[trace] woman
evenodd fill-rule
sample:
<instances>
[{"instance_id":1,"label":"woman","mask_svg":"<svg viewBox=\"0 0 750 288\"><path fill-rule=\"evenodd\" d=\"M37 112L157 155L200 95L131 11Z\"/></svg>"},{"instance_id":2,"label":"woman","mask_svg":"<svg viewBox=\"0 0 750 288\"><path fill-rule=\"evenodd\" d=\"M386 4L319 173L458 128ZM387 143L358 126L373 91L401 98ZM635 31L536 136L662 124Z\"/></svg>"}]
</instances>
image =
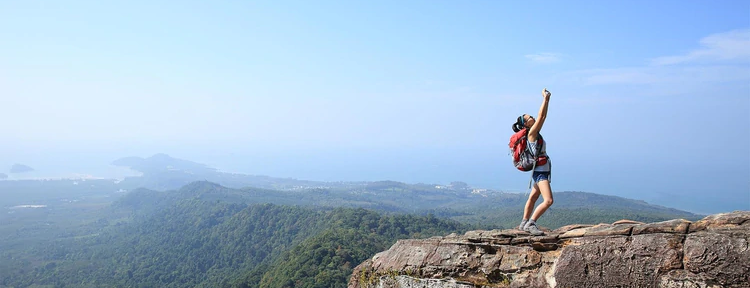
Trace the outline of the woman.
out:
<instances>
[{"instance_id":1,"label":"woman","mask_svg":"<svg viewBox=\"0 0 750 288\"><path fill-rule=\"evenodd\" d=\"M526 203L522 220L519 229L536 236L545 234L537 227L536 222L541 216L553 203L553 198L550 184L551 168L551 163L548 156L546 165L536 166L532 172L532 177L534 184L532 190ZM540 131L546 119L549 101L551 94L546 88L542 91L543 99L544 99L539 111L537 119L527 114L518 117L517 122L513 124L513 130L517 132L523 129L528 129L527 144L531 152L535 155L546 155L546 141L539 141L541 138ZM534 209L534 206L540 195L543 197L544 201ZM542 145L536 145L540 142Z\"/></svg>"}]
</instances>

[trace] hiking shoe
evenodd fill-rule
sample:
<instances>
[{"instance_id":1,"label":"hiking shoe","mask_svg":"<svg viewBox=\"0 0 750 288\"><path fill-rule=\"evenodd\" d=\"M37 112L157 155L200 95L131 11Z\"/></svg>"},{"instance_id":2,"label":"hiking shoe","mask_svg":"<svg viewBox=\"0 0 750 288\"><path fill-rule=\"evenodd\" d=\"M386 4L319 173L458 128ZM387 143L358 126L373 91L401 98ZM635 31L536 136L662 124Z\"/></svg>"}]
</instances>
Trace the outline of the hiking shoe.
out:
<instances>
[{"instance_id":1,"label":"hiking shoe","mask_svg":"<svg viewBox=\"0 0 750 288\"><path fill-rule=\"evenodd\" d=\"M518 230L524 231L524 228L526 224L529 221L527 220L522 220L522 221L518 227Z\"/></svg>"},{"instance_id":2,"label":"hiking shoe","mask_svg":"<svg viewBox=\"0 0 750 288\"><path fill-rule=\"evenodd\" d=\"M523 230L527 232L528 232L534 236L539 236L544 235L544 232L540 230L534 222L530 222L525 225Z\"/></svg>"}]
</instances>

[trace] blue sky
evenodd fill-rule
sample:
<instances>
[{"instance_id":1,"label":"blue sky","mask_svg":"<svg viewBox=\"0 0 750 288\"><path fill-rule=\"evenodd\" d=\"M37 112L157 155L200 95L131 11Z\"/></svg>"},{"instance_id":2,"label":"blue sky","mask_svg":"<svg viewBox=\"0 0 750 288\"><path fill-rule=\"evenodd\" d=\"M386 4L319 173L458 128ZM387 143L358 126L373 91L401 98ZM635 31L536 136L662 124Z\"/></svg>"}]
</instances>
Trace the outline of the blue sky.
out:
<instances>
[{"instance_id":1,"label":"blue sky","mask_svg":"<svg viewBox=\"0 0 750 288\"><path fill-rule=\"evenodd\" d=\"M544 86L553 92L548 119L543 131L553 163L553 189L583 191L627 197L697 212L717 212L750 208L750 1L578 1L526 3L507 1L0 1L0 166L19 162L39 167L84 162L107 162L122 156L148 156L160 152L238 172L318 180L389 180L435 183L465 181L472 185L522 192L528 175L513 170L506 148L512 122L521 113L537 113Z\"/></svg>"}]
</instances>

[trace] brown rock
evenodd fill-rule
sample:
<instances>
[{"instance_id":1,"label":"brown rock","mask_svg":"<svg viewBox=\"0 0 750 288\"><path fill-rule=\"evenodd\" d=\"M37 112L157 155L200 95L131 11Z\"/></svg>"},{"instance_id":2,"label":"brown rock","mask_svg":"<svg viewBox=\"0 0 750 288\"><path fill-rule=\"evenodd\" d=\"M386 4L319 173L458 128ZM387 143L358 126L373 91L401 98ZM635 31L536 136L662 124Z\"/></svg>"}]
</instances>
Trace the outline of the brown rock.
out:
<instances>
[{"instance_id":1,"label":"brown rock","mask_svg":"<svg viewBox=\"0 0 750 288\"><path fill-rule=\"evenodd\" d=\"M526 236L522 237L514 238L511 240L511 245L515 245L526 244L530 243L530 240L533 238L530 236Z\"/></svg>"},{"instance_id":2,"label":"brown rock","mask_svg":"<svg viewBox=\"0 0 750 288\"><path fill-rule=\"evenodd\" d=\"M569 225L561 227L552 231L554 233L558 234L562 234L569 231L582 228L586 228L594 226L595 225L572 224L574 225Z\"/></svg>"},{"instance_id":3,"label":"brown rock","mask_svg":"<svg viewBox=\"0 0 750 288\"><path fill-rule=\"evenodd\" d=\"M470 231L466 232L465 237L466 240L473 243L488 243L498 245L506 245L511 244L511 241L516 234L514 233L509 233L501 231Z\"/></svg>"},{"instance_id":4,"label":"brown rock","mask_svg":"<svg viewBox=\"0 0 750 288\"><path fill-rule=\"evenodd\" d=\"M559 235L555 234L549 234L551 235L537 236L532 238L532 241L544 243L557 243L559 240Z\"/></svg>"},{"instance_id":5,"label":"brown rock","mask_svg":"<svg viewBox=\"0 0 750 288\"><path fill-rule=\"evenodd\" d=\"M598 224L600 225L586 227L584 228L578 228L567 231L560 235L559 238L567 238L582 237L585 235L586 231L595 229L607 224Z\"/></svg>"},{"instance_id":6,"label":"brown rock","mask_svg":"<svg viewBox=\"0 0 750 288\"><path fill-rule=\"evenodd\" d=\"M635 225L631 224L614 225L608 224L600 224L593 226L584 228L580 228L571 230L559 235L559 238L571 238L587 236L596 236L619 235L630 235L632 228Z\"/></svg>"},{"instance_id":7,"label":"brown rock","mask_svg":"<svg viewBox=\"0 0 750 288\"><path fill-rule=\"evenodd\" d=\"M379 287L387 288L392 287L415 287L434 288L438 287L443 288L473 288L477 287L470 282L458 281L454 279L423 279L400 275L392 277L382 277Z\"/></svg>"},{"instance_id":8,"label":"brown rock","mask_svg":"<svg viewBox=\"0 0 750 288\"><path fill-rule=\"evenodd\" d=\"M379 253L356 267L350 279L349 287L377 288L469 288L512 287L543 288L632 287L687 288L750 287L750 224L748 212L735 212L709 216L695 223L680 219L648 224L623 223L619 224L573 225L550 232L543 236L532 236L516 230L469 231L463 235L397 241L389 250Z\"/></svg>"},{"instance_id":9,"label":"brown rock","mask_svg":"<svg viewBox=\"0 0 750 288\"><path fill-rule=\"evenodd\" d=\"M389 251L379 253L374 256L372 265L375 270L381 270L385 271L392 270L402 270L411 267L419 267L425 259L436 251L440 241L436 240L415 240L400 240L395 243Z\"/></svg>"},{"instance_id":10,"label":"brown rock","mask_svg":"<svg viewBox=\"0 0 750 288\"><path fill-rule=\"evenodd\" d=\"M532 269L540 264L542 258L541 254L533 250L529 247L523 247L505 246L500 250L502 253L502 259L498 268L502 272L517 272L526 269ZM487 267L491 269L493 267Z\"/></svg>"},{"instance_id":11,"label":"brown rock","mask_svg":"<svg viewBox=\"0 0 750 288\"><path fill-rule=\"evenodd\" d=\"M681 235L657 234L628 237L624 236L592 237L574 239L575 243L564 247L556 266L554 276L559 287L652 287L660 275L666 273L671 269L681 268Z\"/></svg>"},{"instance_id":12,"label":"brown rock","mask_svg":"<svg viewBox=\"0 0 750 288\"><path fill-rule=\"evenodd\" d=\"M694 274L688 271L682 270L673 270L659 278L657 287L664 288L723 288L725 287L717 283L712 279L698 274Z\"/></svg>"},{"instance_id":13,"label":"brown rock","mask_svg":"<svg viewBox=\"0 0 750 288\"><path fill-rule=\"evenodd\" d=\"M727 287L750 287L750 245L748 240L750 237L746 234L742 237L735 237L732 232L720 231L699 231L701 232L692 233L687 236L684 246L684 263L685 269L693 273L704 275Z\"/></svg>"},{"instance_id":14,"label":"brown rock","mask_svg":"<svg viewBox=\"0 0 750 288\"><path fill-rule=\"evenodd\" d=\"M638 225L633 227L632 235L648 234L659 233L676 233L683 234L687 233L689 227L692 222L682 219L674 219L674 220Z\"/></svg>"},{"instance_id":15,"label":"brown rock","mask_svg":"<svg viewBox=\"0 0 750 288\"><path fill-rule=\"evenodd\" d=\"M632 228L635 224L610 225L609 224L605 225L602 225L590 228L591 229L586 230L584 236L607 236L626 235L630 235Z\"/></svg>"},{"instance_id":16,"label":"brown rock","mask_svg":"<svg viewBox=\"0 0 750 288\"><path fill-rule=\"evenodd\" d=\"M525 231L514 229L510 229L512 230L502 230L500 231L494 230L488 235L491 237L497 238L504 237L518 237L522 236L529 235L529 233Z\"/></svg>"},{"instance_id":17,"label":"brown rock","mask_svg":"<svg viewBox=\"0 0 750 288\"><path fill-rule=\"evenodd\" d=\"M613 223L612 224L612 225L629 224L644 224L646 223L631 220L623 219L621 220L619 220Z\"/></svg>"},{"instance_id":18,"label":"brown rock","mask_svg":"<svg viewBox=\"0 0 750 288\"><path fill-rule=\"evenodd\" d=\"M547 252L546 251L558 250L558 245L555 243L549 243L535 242L531 243L532 247L535 251Z\"/></svg>"},{"instance_id":19,"label":"brown rock","mask_svg":"<svg viewBox=\"0 0 750 288\"><path fill-rule=\"evenodd\" d=\"M708 230L723 230L735 228L750 220L750 211L734 211L736 212L710 215L690 225L689 231L690 233L699 231Z\"/></svg>"},{"instance_id":20,"label":"brown rock","mask_svg":"<svg viewBox=\"0 0 750 288\"><path fill-rule=\"evenodd\" d=\"M477 230L473 231L468 231L463 235L468 239L478 239L486 237L484 235L484 233L487 231L480 230Z\"/></svg>"}]
</instances>

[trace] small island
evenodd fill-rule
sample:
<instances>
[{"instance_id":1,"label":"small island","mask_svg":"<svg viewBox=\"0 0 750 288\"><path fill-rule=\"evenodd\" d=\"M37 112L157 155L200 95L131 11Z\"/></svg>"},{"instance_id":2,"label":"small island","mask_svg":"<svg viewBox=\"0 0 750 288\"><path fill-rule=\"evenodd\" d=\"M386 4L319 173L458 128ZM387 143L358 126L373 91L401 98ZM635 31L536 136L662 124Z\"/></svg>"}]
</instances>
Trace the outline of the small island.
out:
<instances>
[{"instance_id":1,"label":"small island","mask_svg":"<svg viewBox=\"0 0 750 288\"><path fill-rule=\"evenodd\" d=\"M16 163L16 164L13 165L10 170L10 173L22 173L34 171L34 169L26 165Z\"/></svg>"}]
</instances>

